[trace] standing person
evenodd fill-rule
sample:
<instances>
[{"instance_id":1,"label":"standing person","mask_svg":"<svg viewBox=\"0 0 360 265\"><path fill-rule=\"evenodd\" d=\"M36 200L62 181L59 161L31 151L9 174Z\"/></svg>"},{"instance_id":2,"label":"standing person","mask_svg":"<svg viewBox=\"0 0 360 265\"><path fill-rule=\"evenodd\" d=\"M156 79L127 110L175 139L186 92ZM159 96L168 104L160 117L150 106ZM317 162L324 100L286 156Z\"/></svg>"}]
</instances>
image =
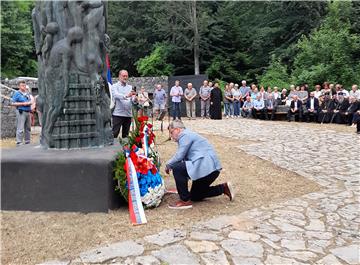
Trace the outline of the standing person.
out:
<instances>
[{"instance_id":1,"label":"standing person","mask_svg":"<svg viewBox=\"0 0 360 265\"><path fill-rule=\"evenodd\" d=\"M153 108L155 112L156 121L157 120L158 120L160 116L160 113L165 111L166 102L167 98L167 95L161 84L157 84L154 93L153 99L154 101Z\"/></svg>"},{"instance_id":2,"label":"standing person","mask_svg":"<svg viewBox=\"0 0 360 265\"><path fill-rule=\"evenodd\" d=\"M177 120L176 119L180 120L181 118L180 106L181 102L181 96L183 96L183 90L181 86L179 85L181 81L177 80L175 82L175 86L172 87L170 91L170 96L172 97L173 111L173 120Z\"/></svg>"},{"instance_id":3,"label":"standing person","mask_svg":"<svg viewBox=\"0 0 360 265\"><path fill-rule=\"evenodd\" d=\"M246 81L244 80L242 80L242 85L239 90L240 90L241 96L242 97L241 100L241 108L246 100L247 96L250 96L250 86L249 88L246 84Z\"/></svg>"},{"instance_id":4,"label":"standing person","mask_svg":"<svg viewBox=\"0 0 360 265\"><path fill-rule=\"evenodd\" d=\"M204 120L204 118L209 118L210 116L210 96L211 88L208 84L208 81L204 79L203 86L201 86L199 91L201 110L201 116Z\"/></svg>"},{"instance_id":5,"label":"standing person","mask_svg":"<svg viewBox=\"0 0 360 265\"><path fill-rule=\"evenodd\" d=\"M113 124L113 132L114 138L117 138L120 132L120 128L122 131L122 138L127 138L129 134L131 124L132 112L132 104L136 99L136 92L133 90L131 85L127 84L128 76L128 72L125 70L119 70L119 80L116 84L112 85L111 90L112 98L115 102L115 108L112 114Z\"/></svg>"},{"instance_id":6,"label":"standing person","mask_svg":"<svg viewBox=\"0 0 360 265\"><path fill-rule=\"evenodd\" d=\"M145 87L143 86L141 86L140 90L137 96L138 103L140 107L139 112L139 116L143 116L143 115L147 116L148 114L148 109L150 105L150 100L148 94L149 93L145 91Z\"/></svg>"},{"instance_id":7,"label":"standing person","mask_svg":"<svg viewBox=\"0 0 360 265\"><path fill-rule=\"evenodd\" d=\"M322 94L321 89L321 85L317 84L318 85L315 85L314 97L318 99L319 99L319 98L321 95Z\"/></svg>"},{"instance_id":8,"label":"standing person","mask_svg":"<svg viewBox=\"0 0 360 265\"><path fill-rule=\"evenodd\" d=\"M240 108L241 94L239 89L239 85L237 84L235 84L234 89L232 93L233 93L233 99L234 99L233 103L234 111L234 116L235 118L239 118L240 116Z\"/></svg>"},{"instance_id":9,"label":"standing person","mask_svg":"<svg viewBox=\"0 0 360 265\"><path fill-rule=\"evenodd\" d=\"M30 114L31 126L35 126L35 117L36 107L36 103L35 99L30 90L30 88L27 84L26 86L26 90L30 98L31 102L31 109Z\"/></svg>"},{"instance_id":10,"label":"standing person","mask_svg":"<svg viewBox=\"0 0 360 265\"><path fill-rule=\"evenodd\" d=\"M174 121L170 123L169 128L170 133L173 140L178 143L178 148L176 153L166 164L165 172L169 174L170 170L172 170L180 200L169 205L169 208L176 209L186 209L192 207L192 201L200 201L205 198L218 196L223 194L229 197L230 201L234 199L234 193L231 184L228 182L213 186L210 186L218 177L222 168L215 151L212 145L203 137L185 128L184 124L180 121ZM188 190L188 182L190 178L192 180L191 191Z\"/></svg>"},{"instance_id":11,"label":"standing person","mask_svg":"<svg viewBox=\"0 0 360 265\"><path fill-rule=\"evenodd\" d=\"M195 121L196 117L196 106L195 97L197 96L197 92L196 91L193 87L192 83L188 83L184 93L184 95L186 102L186 106L187 116L189 120L194 119Z\"/></svg>"},{"instance_id":12,"label":"standing person","mask_svg":"<svg viewBox=\"0 0 360 265\"><path fill-rule=\"evenodd\" d=\"M219 83L215 82L214 87L211 91L210 98L210 113L211 119L215 119L220 120L222 119L221 102L223 101L223 98L222 93L219 87Z\"/></svg>"},{"instance_id":13,"label":"standing person","mask_svg":"<svg viewBox=\"0 0 360 265\"><path fill-rule=\"evenodd\" d=\"M230 115L230 117L233 117L233 97L230 85L228 84L225 85L224 96L223 102L224 104L224 113L227 119L228 119Z\"/></svg>"},{"instance_id":14,"label":"standing person","mask_svg":"<svg viewBox=\"0 0 360 265\"><path fill-rule=\"evenodd\" d=\"M11 106L15 106L17 110L16 111L17 128L16 131L16 145L19 146L23 144L23 140L25 137L25 144L30 144L31 120L30 121L31 101L30 96L26 89L26 85L25 81L19 81L18 86L19 90L15 92L11 100Z\"/></svg>"}]
</instances>

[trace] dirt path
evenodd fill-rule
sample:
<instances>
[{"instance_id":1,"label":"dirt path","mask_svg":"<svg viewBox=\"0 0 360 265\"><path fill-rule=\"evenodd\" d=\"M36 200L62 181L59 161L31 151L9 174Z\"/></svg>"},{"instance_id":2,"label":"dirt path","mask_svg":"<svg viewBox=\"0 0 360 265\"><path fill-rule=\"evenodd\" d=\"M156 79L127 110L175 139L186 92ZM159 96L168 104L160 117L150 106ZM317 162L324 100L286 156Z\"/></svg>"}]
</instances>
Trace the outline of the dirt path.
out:
<instances>
[{"instance_id":1,"label":"dirt path","mask_svg":"<svg viewBox=\"0 0 360 265\"><path fill-rule=\"evenodd\" d=\"M127 206L107 214L101 213L91 213L87 214L75 213L64 213L2 212L1 230L2 234L1 244L2 248L2 264L30 264L58 258L71 258L81 252L97 246L128 239L134 239L158 232L166 228L187 227L198 221L207 219L222 214L237 214L247 209L275 202L281 201L320 189L318 185L292 172L276 167L271 163L245 153L237 148L240 144L248 144L228 138L216 136L205 135L214 146L217 151L223 167L223 171L216 183L220 183L229 180L234 184L237 194L235 201L230 203L225 196L214 198L195 204L193 208L188 210L171 210L167 208L168 201L176 199L175 195L167 196L158 208L145 211L149 223L144 226L132 226L129 221ZM158 132L159 151L164 162L176 151L176 144L170 141L166 142L167 134ZM163 175L167 186L174 187L173 177Z\"/></svg>"}]
</instances>

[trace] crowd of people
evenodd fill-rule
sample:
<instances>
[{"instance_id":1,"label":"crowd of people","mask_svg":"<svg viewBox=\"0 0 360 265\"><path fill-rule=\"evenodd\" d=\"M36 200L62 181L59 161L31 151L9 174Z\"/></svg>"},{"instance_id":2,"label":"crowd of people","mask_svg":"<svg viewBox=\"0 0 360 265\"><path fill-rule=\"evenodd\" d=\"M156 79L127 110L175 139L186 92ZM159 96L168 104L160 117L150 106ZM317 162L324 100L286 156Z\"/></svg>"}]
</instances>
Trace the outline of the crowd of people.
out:
<instances>
[{"instance_id":1,"label":"crowd of people","mask_svg":"<svg viewBox=\"0 0 360 265\"><path fill-rule=\"evenodd\" d=\"M180 119L179 113L180 103L183 97L186 103L187 119L195 119L196 100L200 100L201 114L201 118L222 119L222 117L236 119L241 117L270 120L274 120L276 112L280 105L286 106L287 113L286 117L289 122L293 120L307 122L329 123L346 124L355 128L360 121L360 90L356 84L352 85L350 91L346 90L341 84L333 84L325 82L321 85L315 85L314 90L310 91L310 87L306 84L299 86L291 85L289 91L284 88L280 91L278 87L267 87L266 89L262 86L258 90L258 86L254 84L247 86L247 82L243 80L240 87L238 84L230 83L225 84L223 94L219 87L219 83L212 83L205 80L199 90L199 96L192 84L188 83L184 92L178 80L170 91L170 95L173 107L172 115L174 120ZM154 99L156 103L156 95Z\"/></svg>"}]
</instances>

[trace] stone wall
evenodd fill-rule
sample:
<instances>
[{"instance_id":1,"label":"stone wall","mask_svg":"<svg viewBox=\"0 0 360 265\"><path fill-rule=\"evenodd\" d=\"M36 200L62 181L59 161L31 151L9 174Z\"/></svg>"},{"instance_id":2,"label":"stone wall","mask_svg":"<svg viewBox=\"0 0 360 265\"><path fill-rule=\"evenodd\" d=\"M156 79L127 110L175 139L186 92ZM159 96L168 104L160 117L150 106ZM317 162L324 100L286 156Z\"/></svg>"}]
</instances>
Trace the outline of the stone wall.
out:
<instances>
[{"instance_id":1,"label":"stone wall","mask_svg":"<svg viewBox=\"0 0 360 265\"><path fill-rule=\"evenodd\" d=\"M158 77L130 77L128 81L129 84L136 87L137 91L140 91L141 86L144 86L146 91L150 93L153 93L157 84L161 84L165 91L168 92L168 77L166 76L162 76ZM118 78L115 78L111 80L115 83L118 81Z\"/></svg>"},{"instance_id":2,"label":"stone wall","mask_svg":"<svg viewBox=\"0 0 360 265\"><path fill-rule=\"evenodd\" d=\"M15 108L10 106L10 102L9 98L13 95L13 90L1 87L1 138L11 137L15 137L16 131L16 115ZM141 86L144 86L146 90L151 96L157 84L161 84L167 93L168 91L168 76L162 76L160 77L130 77L128 82L133 86L136 86L138 92ZM37 78L32 78L20 77L10 80L2 81L1 83L6 86L13 89L17 90L18 88L17 82L20 80L25 80L27 85L30 87L30 90L34 96L38 94ZM116 78L112 79L113 83L117 82L119 80Z\"/></svg>"},{"instance_id":3,"label":"stone wall","mask_svg":"<svg viewBox=\"0 0 360 265\"><path fill-rule=\"evenodd\" d=\"M16 131L16 110L14 107L10 106L10 99L12 95L13 91L13 90L8 89L1 87L1 138L15 137Z\"/></svg>"}]
</instances>

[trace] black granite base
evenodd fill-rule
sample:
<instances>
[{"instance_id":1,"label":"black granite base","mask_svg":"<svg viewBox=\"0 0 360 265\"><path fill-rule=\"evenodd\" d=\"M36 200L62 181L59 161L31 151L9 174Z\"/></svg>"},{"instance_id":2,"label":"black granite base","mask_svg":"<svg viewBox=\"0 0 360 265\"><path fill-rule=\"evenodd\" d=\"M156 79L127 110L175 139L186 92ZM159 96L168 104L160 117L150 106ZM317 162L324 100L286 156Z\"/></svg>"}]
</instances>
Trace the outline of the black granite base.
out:
<instances>
[{"instance_id":1,"label":"black granite base","mask_svg":"<svg viewBox=\"0 0 360 265\"><path fill-rule=\"evenodd\" d=\"M1 168L1 210L56 211L95 212L106 212L110 209L114 209L125 203L121 196L114 191L115 185L113 178L113 164L117 153L122 148L118 145L101 148L97 148L82 150L45 150L32 145L26 145L11 149L2 149Z\"/></svg>"}]
</instances>

